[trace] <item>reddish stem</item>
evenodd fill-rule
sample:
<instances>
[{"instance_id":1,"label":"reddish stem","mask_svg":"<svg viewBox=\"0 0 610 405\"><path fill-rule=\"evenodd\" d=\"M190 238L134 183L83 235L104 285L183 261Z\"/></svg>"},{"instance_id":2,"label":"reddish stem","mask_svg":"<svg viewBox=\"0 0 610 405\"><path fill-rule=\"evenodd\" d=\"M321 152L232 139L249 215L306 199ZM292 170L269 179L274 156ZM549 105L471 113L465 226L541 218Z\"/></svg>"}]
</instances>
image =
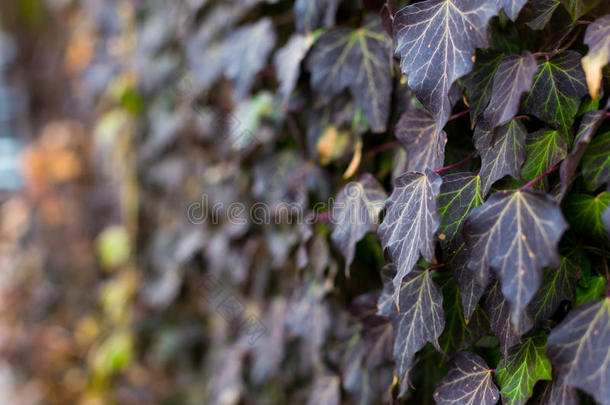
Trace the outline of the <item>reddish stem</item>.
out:
<instances>
[{"instance_id":1,"label":"reddish stem","mask_svg":"<svg viewBox=\"0 0 610 405\"><path fill-rule=\"evenodd\" d=\"M430 271L436 269L445 267L445 264L438 264L436 265L430 266L430 267L426 269L426 271Z\"/></svg>"},{"instance_id":2,"label":"reddish stem","mask_svg":"<svg viewBox=\"0 0 610 405\"><path fill-rule=\"evenodd\" d=\"M557 165L552 168L546 171L520 188L519 189L518 191L522 191L535 184L541 180L546 177L559 168L559 165Z\"/></svg>"},{"instance_id":3,"label":"reddish stem","mask_svg":"<svg viewBox=\"0 0 610 405\"><path fill-rule=\"evenodd\" d=\"M514 119L518 120L519 119L525 119L529 120L531 118L527 115L517 115L519 116L515 116Z\"/></svg>"},{"instance_id":4,"label":"reddish stem","mask_svg":"<svg viewBox=\"0 0 610 405\"><path fill-rule=\"evenodd\" d=\"M556 55L556 54L561 52L564 50L558 50L560 49L552 51L544 52L538 52L532 53L532 56L535 57L539 57L543 56L547 57Z\"/></svg>"},{"instance_id":5,"label":"reddish stem","mask_svg":"<svg viewBox=\"0 0 610 405\"><path fill-rule=\"evenodd\" d=\"M470 111L470 109L468 109L461 112L455 114L451 116L450 117L448 121L450 121L458 118L469 113Z\"/></svg>"},{"instance_id":6,"label":"reddish stem","mask_svg":"<svg viewBox=\"0 0 610 405\"><path fill-rule=\"evenodd\" d=\"M435 173L439 174L440 173L456 168L467 162L476 156L477 153L478 152L474 151L470 154L464 159L458 162L448 166L435 170Z\"/></svg>"},{"instance_id":7,"label":"reddish stem","mask_svg":"<svg viewBox=\"0 0 610 405\"><path fill-rule=\"evenodd\" d=\"M394 148L399 146L401 144L397 141L393 141L376 147L367 152L372 155L373 155L386 150Z\"/></svg>"}]
</instances>

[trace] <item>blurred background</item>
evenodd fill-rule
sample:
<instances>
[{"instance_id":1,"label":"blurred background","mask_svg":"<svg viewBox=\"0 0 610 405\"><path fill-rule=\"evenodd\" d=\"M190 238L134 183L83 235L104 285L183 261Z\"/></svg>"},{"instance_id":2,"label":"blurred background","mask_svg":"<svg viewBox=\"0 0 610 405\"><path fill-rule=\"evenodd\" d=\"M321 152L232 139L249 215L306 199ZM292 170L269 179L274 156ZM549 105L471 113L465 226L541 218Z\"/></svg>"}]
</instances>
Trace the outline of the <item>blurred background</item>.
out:
<instances>
[{"instance_id":1,"label":"blurred background","mask_svg":"<svg viewBox=\"0 0 610 405\"><path fill-rule=\"evenodd\" d=\"M280 223L258 226L247 221L201 221L188 215L191 208L263 200L270 208L286 201L307 211L314 201L327 199L341 183L342 171L332 169L333 162L349 163L354 142L319 115L297 116L310 95L278 91L277 64L288 61L298 68L312 36L296 35L334 24L334 9L312 16L306 13L309 1L221 0L3 0L0 4L0 404L22 405L183 404L318 404L314 396L338 390L338 377L329 377L323 362L346 366L343 352L332 350L334 342L353 338L350 314L335 309L366 290L381 286L377 272L383 261L374 235L361 242L350 286L343 280L343 263L329 245L329 224L317 223L315 227ZM391 363L370 377L384 380L372 389L386 390L392 380ZM338 14L348 16L360 7L360 1L344 1ZM332 120L340 122L339 110L351 111L339 97ZM351 349L345 359L363 358L361 343ZM282 58L273 61L273 52L294 39ZM356 367L349 389L362 389ZM343 286L342 294L332 290L335 276ZM332 138L325 144L315 144L322 133Z\"/></svg>"}]
</instances>

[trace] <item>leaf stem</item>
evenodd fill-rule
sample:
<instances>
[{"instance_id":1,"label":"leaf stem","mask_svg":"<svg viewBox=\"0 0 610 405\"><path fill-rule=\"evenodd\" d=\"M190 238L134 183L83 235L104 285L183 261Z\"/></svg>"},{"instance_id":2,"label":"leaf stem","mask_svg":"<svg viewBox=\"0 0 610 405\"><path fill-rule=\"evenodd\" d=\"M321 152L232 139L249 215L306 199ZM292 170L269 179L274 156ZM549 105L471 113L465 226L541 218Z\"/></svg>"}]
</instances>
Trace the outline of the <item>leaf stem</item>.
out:
<instances>
[{"instance_id":1,"label":"leaf stem","mask_svg":"<svg viewBox=\"0 0 610 405\"><path fill-rule=\"evenodd\" d=\"M430 271L436 269L445 267L445 264L436 264L438 265L434 265L427 268L426 271Z\"/></svg>"},{"instance_id":2,"label":"leaf stem","mask_svg":"<svg viewBox=\"0 0 610 405\"><path fill-rule=\"evenodd\" d=\"M467 156L467 157L460 161L451 165L435 170L435 173L439 174L445 171L453 169L460 166L475 157L478 151L474 151Z\"/></svg>"},{"instance_id":3,"label":"leaf stem","mask_svg":"<svg viewBox=\"0 0 610 405\"><path fill-rule=\"evenodd\" d=\"M563 49L557 49L553 51L543 52L538 52L532 53L532 56L535 57L539 57L544 56L546 57L553 56L563 51Z\"/></svg>"},{"instance_id":4,"label":"leaf stem","mask_svg":"<svg viewBox=\"0 0 610 405\"><path fill-rule=\"evenodd\" d=\"M377 153L400 146L400 143L397 141L391 141L393 142L386 143L376 147L367 152L371 155L377 154Z\"/></svg>"},{"instance_id":5,"label":"leaf stem","mask_svg":"<svg viewBox=\"0 0 610 405\"><path fill-rule=\"evenodd\" d=\"M448 120L449 121L456 119L460 117L469 113L470 113L470 109L467 109L463 111L455 114L451 116L450 117Z\"/></svg>"},{"instance_id":6,"label":"leaf stem","mask_svg":"<svg viewBox=\"0 0 610 405\"><path fill-rule=\"evenodd\" d=\"M541 180L546 177L559 168L559 165L557 165L552 168L546 171L520 188L519 187L518 191L522 191L526 189L535 184Z\"/></svg>"}]
</instances>

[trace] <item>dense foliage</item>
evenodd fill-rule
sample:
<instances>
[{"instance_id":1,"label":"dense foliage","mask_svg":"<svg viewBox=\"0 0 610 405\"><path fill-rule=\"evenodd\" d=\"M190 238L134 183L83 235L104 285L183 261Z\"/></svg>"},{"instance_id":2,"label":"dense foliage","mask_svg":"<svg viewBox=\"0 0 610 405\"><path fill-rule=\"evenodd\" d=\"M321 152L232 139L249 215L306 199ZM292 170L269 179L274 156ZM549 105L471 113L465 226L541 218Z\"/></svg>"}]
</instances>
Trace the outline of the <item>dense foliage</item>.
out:
<instances>
[{"instance_id":1,"label":"dense foliage","mask_svg":"<svg viewBox=\"0 0 610 405\"><path fill-rule=\"evenodd\" d=\"M92 338L86 396L119 403L208 404L498 404L610 404L610 97L610 4L604 0L243 0L227 2L191 0L182 2L96 2L85 32L96 32L96 45L78 72L79 95L98 108L92 121L98 154L119 166L119 172L97 167L113 195L115 227L99 230L97 257L107 283L101 294L101 313L93 317L107 329Z\"/></svg>"}]
</instances>

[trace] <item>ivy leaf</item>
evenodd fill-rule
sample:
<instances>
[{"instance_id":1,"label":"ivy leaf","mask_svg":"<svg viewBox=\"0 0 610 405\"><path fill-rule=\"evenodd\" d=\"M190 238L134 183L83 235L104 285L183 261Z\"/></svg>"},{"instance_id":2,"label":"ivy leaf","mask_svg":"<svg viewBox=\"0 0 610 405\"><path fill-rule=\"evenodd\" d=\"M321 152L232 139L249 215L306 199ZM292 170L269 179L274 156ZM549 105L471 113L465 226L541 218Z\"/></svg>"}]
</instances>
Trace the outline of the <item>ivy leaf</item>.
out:
<instances>
[{"instance_id":1,"label":"ivy leaf","mask_svg":"<svg viewBox=\"0 0 610 405\"><path fill-rule=\"evenodd\" d=\"M522 178L527 181L532 180L553 167L563 160L567 155L567 142L563 135L557 130L542 129L527 135L526 144L527 157L521 172ZM534 186L544 190L546 184L546 178Z\"/></svg>"},{"instance_id":2,"label":"ivy leaf","mask_svg":"<svg viewBox=\"0 0 610 405\"><path fill-rule=\"evenodd\" d=\"M542 286L535 294L530 305L533 312L534 320L535 324L539 325L545 320L549 319L556 311L562 301L567 300L573 301L575 297L575 286L577 281L580 276L580 268L578 264L570 258L562 257L561 264L558 269L546 269L542 282Z\"/></svg>"},{"instance_id":3,"label":"ivy leaf","mask_svg":"<svg viewBox=\"0 0 610 405\"><path fill-rule=\"evenodd\" d=\"M283 102L287 103L288 99L296 84L299 77L301 63L310 47L312 42L311 37L298 34L294 34L286 44L285 46L278 50L274 58L274 65L280 84L278 92Z\"/></svg>"},{"instance_id":4,"label":"ivy leaf","mask_svg":"<svg viewBox=\"0 0 610 405\"><path fill-rule=\"evenodd\" d=\"M534 385L538 380L552 380L551 365L545 353L547 335L537 335L536 336L525 338L522 344L511 349L506 359L503 359L497 368L496 378L501 388L504 404L514 405L516 404L523 405L532 394Z\"/></svg>"},{"instance_id":5,"label":"ivy leaf","mask_svg":"<svg viewBox=\"0 0 610 405\"><path fill-rule=\"evenodd\" d=\"M473 71L463 78L462 82L467 91L470 108L471 127L474 128L476 123L490 101L493 81L495 73L503 57L503 53L496 53L492 51L478 51Z\"/></svg>"},{"instance_id":6,"label":"ivy leaf","mask_svg":"<svg viewBox=\"0 0 610 405\"><path fill-rule=\"evenodd\" d=\"M498 0L498 8L503 8L506 14L510 19L513 23L517 18L521 10L527 1L528 0Z\"/></svg>"},{"instance_id":7,"label":"ivy leaf","mask_svg":"<svg viewBox=\"0 0 610 405\"><path fill-rule=\"evenodd\" d=\"M475 130L474 135L474 144L480 155L482 160L480 173L482 180L482 196L487 195L493 183L505 176L509 175L517 179L520 178L521 167L526 157L525 139L527 135L527 131L524 125L518 120L513 119L507 123L493 130L485 125L479 124Z\"/></svg>"},{"instance_id":8,"label":"ivy leaf","mask_svg":"<svg viewBox=\"0 0 610 405\"><path fill-rule=\"evenodd\" d=\"M458 236L463 222L469 212L474 208L482 204L483 200L481 192L481 180L480 176L470 173L458 173L444 176L437 200L438 210L441 220L439 228L439 238L443 244L449 244Z\"/></svg>"},{"instance_id":9,"label":"ivy leaf","mask_svg":"<svg viewBox=\"0 0 610 405\"><path fill-rule=\"evenodd\" d=\"M384 203L387 196L384 189L372 175L365 173L358 182L349 182L339 193L333 208L334 228L331 239L344 256L346 275L354 258L356 243L363 238L365 234L375 230L378 223L379 214L384 207Z\"/></svg>"},{"instance_id":10,"label":"ivy leaf","mask_svg":"<svg viewBox=\"0 0 610 405\"><path fill-rule=\"evenodd\" d=\"M439 193L442 180L440 176L431 170L426 170L425 174L414 172L408 172L397 178L393 192L386 202L387 212L378 229L382 247L388 252L391 259L398 269L394 279L394 300L398 302L399 298L399 288L403 277L411 271L417 262L421 253L428 262L433 262L434 256L435 241L434 237L440 223L440 219L436 206L436 199Z\"/></svg>"},{"instance_id":11,"label":"ivy leaf","mask_svg":"<svg viewBox=\"0 0 610 405\"><path fill-rule=\"evenodd\" d=\"M486 0L427 0L404 7L395 14L393 30L397 45L396 51L401 54L401 64L402 72L407 75L409 87L414 91L417 97L430 112L436 121L438 128L443 128L449 117L452 108L448 95L452 84L459 78L471 71L476 47L482 48L488 45L488 21L498 11L494 3Z\"/></svg>"},{"instance_id":12,"label":"ivy leaf","mask_svg":"<svg viewBox=\"0 0 610 405\"><path fill-rule=\"evenodd\" d=\"M476 306L470 320L466 320L463 314L459 289L453 277L446 273L444 279L441 283L441 288L443 296L443 308L445 316L445 325L444 330L439 339L439 344L443 353L450 355L458 351L466 349L473 345L489 331L489 320L486 314L480 307Z\"/></svg>"},{"instance_id":13,"label":"ivy leaf","mask_svg":"<svg viewBox=\"0 0 610 405\"><path fill-rule=\"evenodd\" d=\"M552 363L568 385L581 389L592 395L598 402L605 405L610 404L610 358L607 353L610 346L610 298L606 297L577 307L570 311L562 322L551 331L548 342L547 353Z\"/></svg>"},{"instance_id":14,"label":"ivy leaf","mask_svg":"<svg viewBox=\"0 0 610 405\"><path fill-rule=\"evenodd\" d=\"M484 405L493 405L497 403L500 397L500 393L493 381L492 372L482 358L475 353L467 352L461 352L456 355L453 366L445 377L437 383L434 398L437 405L467 405L471 404Z\"/></svg>"},{"instance_id":15,"label":"ivy leaf","mask_svg":"<svg viewBox=\"0 0 610 405\"><path fill-rule=\"evenodd\" d=\"M314 90L322 99L326 100L348 88L367 119L373 131L378 132L385 131L390 108L390 97L392 89L391 62L391 40L384 31L378 17L372 16L367 19L364 26L358 29L338 28L325 33L319 37L312 48L308 63L308 68L311 73L311 85Z\"/></svg>"},{"instance_id":16,"label":"ivy leaf","mask_svg":"<svg viewBox=\"0 0 610 405\"><path fill-rule=\"evenodd\" d=\"M586 77L589 93L592 99L596 99L598 94L602 79L602 68L610 62L610 15L606 15L592 22L587 28L584 40L584 43L589 46L589 50L586 56L582 58L582 64Z\"/></svg>"},{"instance_id":17,"label":"ivy leaf","mask_svg":"<svg viewBox=\"0 0 610 405\"><path fill-rule=\"evenodd\" d=\"M296 0L294 6L295 24L298 32L309 32L322 27L330 27L334 25L336 12L339 4L339 0Z\"/></svg>"},{"instance_id":18,"label":"ivy leaf","mask_svg":"<svg viewBox=\"0 0 610 405\"><path fill-rule=\"evenodd\" d=\"M580 403L578 396L577 390L566 384L562 376L554 376L552 382L546 382L545 389L538 401L534 402L541 404L564 405L579 405Z\"/></svg>"},{"instance_id":19,"label":"ivy leaf","mask_svg":"<svg viewBox=\"0 0 610 405\"><path fill-rule=\"evenodd\" d=\"M544 121L561 129L567 134L573 122L580 103L580 98L587 94L587 88L585 84L585 76L581 66L581 55L574 51L566 51L549 60L542 62L539 71L535 77L533 87L524 102L526 112L534 115Z\"/></svg>"},{"instance_id":20,"label":"ivy leaf","mask_svg":"<svg viewBox=\"0 0 610 405\"><path fill-rule=\"evenodd\" d=\"M461 233L462 224L468 213L474 208L482 204L483 200L481 193L481 181L480 176L470 173L458 173L444 176L437 202L440 219L440 224L438 233L441 244L448 257L445 261L452 272L459 287L465 320L469 320L485 290L485 286L479 284L475 275L467 266L469 254Z\"/></svg>"},{"instance_id":21,"label":"ivy leaf","mask_svg":"<svg viewBox=\"0 0 610 405\"><path fill-rule=\"evenodd\" d=\"M607 132L594 138L586 149L582 159L582 172L584 177L585 185L589 191L593 191L604 185L608 185L610 181L610 132Z\"/></svg>"},{"instance_id":22,"label":"ivy leaf","mask_svg":"<svg viewBox=\"0 0 610 405\"><path fill-rule=\"evenodd\" d=\"M233 81L235 88L235 100L243 100L247 95L254 82L255 76L266 64L267 58L274 47L276 42L276 36L271 19L267 17L255 23L246 25L233 32L226 41L226 47L223 52L223 59L224 73L226 77Z\"/></svg>"},{"instance_id":23,"label":"ivy leaf","mask_svg":"<svg viewBox=\"0 0 610 405\"><path fill-rule=\"evenodd\" d=\"M405 276L400 287L396 292L400 295L399 304L399 310L397 316L392 319L392 324L395 331L394 354L398 377L404 390L407 385L409 371L412 367L415 354L425 346L426 342L432 343L436 349L441 351L437 339L442 333L445 324L443 307L443 296L440 289L432 280L430 271L417 267Z\"/></svg>"},{"instance_id":24,"label":"ivy leaf","mask_svg":"<svg viewBox=\"0 0 610 405\"><path fill-rule=\"evenodd\" d=\"M564 212L572 230L584 235L590 235L602 241L606 241L606 228L602 220L602 213L607 209L610 204L610 193L603 192L594 197L586 194L570 194L566 197L564 205Z\"/></svg>"},{"instance_id":25,"label":"ivy leaf","mask_svg":"<svg viewBox=\"0 0 610 405\"><path fill-rule=\"evenodd\" d=\"M435 122L426 111L414 107L410 105L401 117L396 126L395 131L396 136L407 153L407 170L412 171L418 171L422 172L427 169L434 170L443 167L445 151L445 146L447 142L447 134L442 130L438 130Z\"/></svg>"},{"instance_id":26,"label":"ivy leaf","mask_svg":"<svg viewBox=\"0 0 610 405\"><path fill-rule=\"evenodd\" d=\"M532 2L532 7L533 19L525 24L534 30L542 30L548 23L551 19L557 7L561 4L559 0L536 0Z\"/></svg>"},{"instance_id":27,"label":"ivy leaf","mask_svg":"<svg viewBox=\"0 0 610 405\"><path fill-rule=\"evenodd\" d=\"M494 269L501 282L503 295L510 301L513 325L517 326L523 310L531 299L541 283L542 270L545 266L558 267L560 263L556 246L567 225L558 206L550 195L526 190L513 192L506 191L493 194L484 204L471 211L464 223L464 235L471 254L469 266L472 270L477 271L482 283L487 279L490 266Z\"/></svg>"},{"instance_id":28,"label":"ivy leaf","mask_svg":"<svg viewBox=\"0 0 610 405\"><path fill-rule=\"evenodd\" d=\"M530 90L532 86L533 78L538 68L536 61L530 52L525 51L521 56L515 55L506 56L499 65L494 75L491 98L489 104L482 115L492 129L507 122L517 114L522 94Z\"/></svg>"},{"instance_id":29,"label":"ivy leaf","mask_svg":"<svg viewBox=\"0 0 610 405\"><path fill-rule=\"evenodd\" d=\"M586 112L583 117L576 137L572 151L566 157L562 163L560 169L561 186L560 193L560 199L564 198L572 182L573 177L585 151L593 136L603 120L605 116L605 110L596 110Z\"/></svg>"},{"instance_id":30,"label":"ivy leaf","mask_svg":"<svg viewBox=\"0 0 610 405\"><path fill-rule=\"evenodd\" d=\"M599 4L599 0L561 0L567 10L570 14L572 18L572 22L576 22L579 18L583 16L593 9Z\"/></svg>"},{"instance_id":31,"label":"ivy leaf","mask_svg":"<svg viewBox=\"0 0 610 405\"><path fill-rule=\"evenodd\" d=\"M499 283L495 282L486 294L483 301L483 306L490 319L490 325L494 335L498 338L501 352L506 357L510 348L521 342L521 335L531 329L533 325L532 317L527 309L518 321L518 325L514 327L511 313L508 302L502 293Z\"/></svg>"}]
</instances>

